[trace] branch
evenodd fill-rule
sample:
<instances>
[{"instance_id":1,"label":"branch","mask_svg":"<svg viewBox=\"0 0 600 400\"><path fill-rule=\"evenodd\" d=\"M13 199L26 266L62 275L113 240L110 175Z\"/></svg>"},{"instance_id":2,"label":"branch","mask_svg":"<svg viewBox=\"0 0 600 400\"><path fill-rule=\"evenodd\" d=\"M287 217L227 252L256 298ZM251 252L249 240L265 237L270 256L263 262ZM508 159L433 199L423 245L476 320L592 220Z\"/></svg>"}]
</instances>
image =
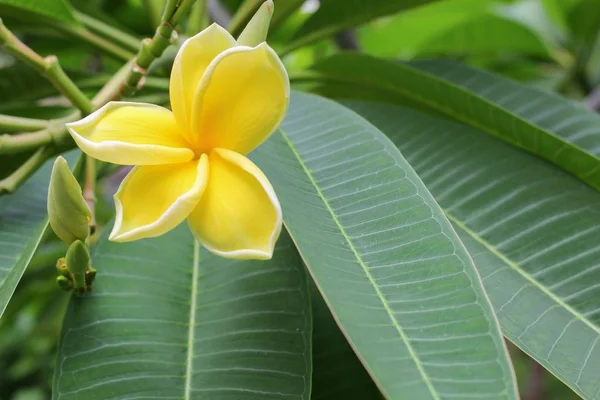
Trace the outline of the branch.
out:
<instances>
[{"instance_id":1,"label":"branch","mask_svg":"<svg viewBox=\"0 0 600 400\"><path fill-rule=\"evenodd\" d=\"M9 176L1 180L0 181L0 195L8 193L13 193L20 186L38 169L44 164L46 160L54 154L55 151L52 147L46 146L40 148L23 164Z\"/></svg>"},{"instance_id":2,"label":"branch","mask_svg":"<svg viewBox=\"0 0 600 400\"><path fill-rule=\"evenodd\" d=\"M142 80L151 64L156 58L160 57L167 47L171 45L171 40L176 34L174 29L196 0L183 0L179 3L173 0L168 0L166 4L160 24L157 28L153 37L144 39L137 55L133 61L122 86L121 95L130 96L140 89L143 84Z\"/></svg>"},{"instance_id":3,"label":"branch","mask_svg":"<svg viewBox=\"0 0 600 400\"><path fill-rule=\"evenodd\" d=\"M0 131L5 132L33 131L43 129L48 126L48 121L39 119L25 118L7 115L0 114Z\"/></svg>"},{"instance_id":4,"label":"branch","mask_svg":"<svg viewBox=\"0 0 600 400\"><path fill-rule=\"evenodd\" d=\"M136 37L125 32L79 11L75 11L75 15L78 20L92 32L102 35L103 37L116 42L124 46L129 50L134 52L137 51L140 45L140 41ZM129 53L127 59L133 58L133 54ZM119 56L122 54L119 50Z\"/></svg>"},{"instance_id":5,"label":"branch","mask_svg":"<svg viewBox=\"0 0 600 400\"><path fill-rule=\"evenodd\" d=\"M92 113L92 105L90 101L64 72L61 67L56 56L50 56L43 58L22 42L4 25L0 18L0 44L8 53L36 70L43 76L49 80L71 103L85 114Z\"/></svg>"}]
</instances>

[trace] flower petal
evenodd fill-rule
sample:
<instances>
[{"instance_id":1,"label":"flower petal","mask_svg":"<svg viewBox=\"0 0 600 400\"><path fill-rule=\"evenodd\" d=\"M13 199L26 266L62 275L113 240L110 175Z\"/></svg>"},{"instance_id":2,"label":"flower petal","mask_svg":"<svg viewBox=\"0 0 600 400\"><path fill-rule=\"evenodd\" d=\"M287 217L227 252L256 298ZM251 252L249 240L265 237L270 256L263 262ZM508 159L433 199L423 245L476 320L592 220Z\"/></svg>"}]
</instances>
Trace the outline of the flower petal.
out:
<instances>
[{"instance_id":1,"label":"flower petal","mask_svg":"<svg viewBox=\"0 0 600 400\"><path fill-rule=\"evenodd\" d=\"M115 196L116 217L114 227L109 237L111 241L123 242L161 235L174 228L187 218L202 196L208 180L208 155L202 155L201 159L185 163L168 165L135 167L126 177Z\"/></svg>"},{"instance_id":2,"label":"flower petal","mask_svg":"<svg viewBox=\"0 0 600 400\"><path fill-rule=\"evenodd\" d=\"M248 153L269 137L283 120L289 101L289 80L286 70L277 55L265 42L253 48L238 46L221 53L211 64L202 79L194 100L192 112L192 131L197 134L197 139L191 142L207 153L214 148L226 148L242 154Z\"/></svg>"},{"instance_id":3,"label":"flower petal","mask_svg":"<svg viewBox=\"0 0 600 400\"><path fill-rule=\"evenodd\" d=\"M213 59L226 50L236 45L235 39L223 28L215 23L194 36L186 40L181 47L174 61L171 74L170 85L170 98L171 106L177 122L184 134L189 134L190 128L190 115L193 99L199 83L205 71Z\"/></svg>"},{"instance_id":4,"label":"flower petal","mask_svg":"<svg viewBox=\"0 0 600 400\"><path fill-rule=\"evenodd\" d=\"M82 120L66 125L71 135L81 149L90 156L106 162L125 165L150 165L185 162L191 160L195 155L181 134L170 111L162 107L150 104L123 102L110 102Z\"/></svg>"},{"instance_id":5,"label":"flower petal","mask_svg":"<svg viewBox=\"0 0 600 400\"><path fill-rule=\"evenodd\" d=\"M215 149L209 156L210 171L208 185L198 205L188 219L190 228L202 245L215 254L228 258L241 259L270 259L282 225L282 213L277 197L271 185L260 169L244 156L225 149Z\"/></svg>"}]
</instances>

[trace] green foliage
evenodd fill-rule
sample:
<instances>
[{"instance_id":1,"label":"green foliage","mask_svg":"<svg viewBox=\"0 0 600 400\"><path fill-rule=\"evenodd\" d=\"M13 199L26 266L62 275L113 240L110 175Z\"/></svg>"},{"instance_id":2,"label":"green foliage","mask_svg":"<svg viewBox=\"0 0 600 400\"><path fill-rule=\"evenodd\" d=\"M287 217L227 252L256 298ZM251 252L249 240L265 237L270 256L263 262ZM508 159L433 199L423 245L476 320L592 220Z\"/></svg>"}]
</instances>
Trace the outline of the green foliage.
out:
<instances>
[{"instance_id":1,"label":"green foliage","mask_svg":"<svg viewBox=\"0 0 600 400\"><path fill-rule=\"evenodd\" d=\"M403 108L366 103L350 103L352 107L385 132L399 148L432 192L472 256L507 337L567 383L584 398L593 398L600 388L597 376L600 365L600 313L597 259L598 247L597 234L600 227L600 196L598 192L559 169L485 135L480 131Z\"/></svg>"},{"instance_id":2,"label":"green foliage","mask_svg":"<svg viewBox=\"0 0 600 400\"><path fill-rule=\"evenodd\" d=\"M0 0L0 15L5 14L12 15L26 16L30 13L48 18L54 19L62 23L77 24L72 8L66 0L46 0L42 1L36 0Z\"/></svg>"},{"instance_id":3,"label":"green foliage","mask_svg":"<svg viewBox=\"0 0 600 400\"><path fill-rule=\"evenodd\" d=\"M305 262L342 329L385 395L391 398L439 399L443 394L460 397L478 387L478 392L490 395L505 394L506 398L516 398L504 345L496 334L498 327L469 256L423 184L402 156L380 132L357 116L332 102L312 96L294 94L287 118L279 132L255 153L254 158L270 178L282 202L286 225ZM404 372L411 384L398 385L396 375L388 370ZM453 362L462 365L454 368L442 354L454 350ZM375 338L385 338L385 344Z\"/></svg>"},{"instance_id":4,"label":"green foliage","mask_svg":"<svg viewBox=\"0 0 600 400\"><path fill-rule=\"evenodd\" d=\"M160 238L118 245L102 238L93 254L94 264L99 272L93 295L71 301L65 318L54 384L54 397L62 399L96 398L142 396L193 398L203 397L246 399L309 398L311 377L311 318L307 277L299 257L289 238L283 234L273 259L265 262L225 260L200 249L186 226L182 226Z\"/></svg>"},{"instance_id":5,"label":"green foliage","mask_svg":"<svg viewBox=\"0 0 600 400\"><path fill-rule=\"evenodd\" d=\"M45 166L26 182L16 195L0 197L0 251L1 255L0 260L0 317L4 311L16 287L40 242L48 226L46 203L47 191L52 164L49 160ZM73 165L78 152L71 152L66 157Z\"/></svg>"},{"instance_id":6,"label":"green foliage","mask_svg":"<svg viewBox=\"0 0 600 400\"><path fill-rule=\"evenodd\" d=\"M128 169L100 162L80 163L71 184L93 211L84 234L69 252L67 266L55 264L69 249L48 228L46 204L51 162L62 152L74 167L79 156L63 122L76 120L113 99L169 105L169 72L182 40L204 28L209 18L238 21L229 30L240 33L261 0L71 0L0 0L0 160L0 400L144 398L374 400L485 398L501 399L597 400L600 389L600 294L597 239L600 222L600 118L594 110L600 109L600 17L597 0L325 0L276 0L268 42L281 56L295 89L285 120L273 136L250 155L273 185L282 206L285 226L271 261L227 260L201 249L185 225L157 238L125 243L108 242L114 211L112 196ZM73 208L65 204L61 218L73 219Z\"/></svg>"}]
</instances>

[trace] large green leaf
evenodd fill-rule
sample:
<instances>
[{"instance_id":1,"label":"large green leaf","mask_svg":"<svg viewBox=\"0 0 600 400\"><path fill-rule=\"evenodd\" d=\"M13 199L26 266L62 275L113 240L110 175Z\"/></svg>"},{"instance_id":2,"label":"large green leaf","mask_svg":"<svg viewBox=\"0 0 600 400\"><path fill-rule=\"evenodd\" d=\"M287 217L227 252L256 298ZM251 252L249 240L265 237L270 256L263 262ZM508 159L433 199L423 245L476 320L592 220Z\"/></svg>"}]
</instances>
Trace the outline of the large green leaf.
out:
<instances>
[{"instance_id":1,"label":"large green leaf","mask_svg":"<svg viewBox=\"0 0 600 400\"><path fill-rule=\"evenodd\" d=\"M367 1L361 0L327 0L321 2L318 9L304 24L296 34L294 41L290 44L289 49L293 49L323 38L345 29L352 28L376 18L386 15L396 13L402 10L426 4L436 0L371 0Z\"/></svg>"},{"instance_id":2,"label":"large green leaf","mask_svg":"<svg viewBox=\"0 0 600 400\"><path fill-rule=\"evenodd\" d=\"M52 164L52 160L50 160L37 172L14 194L0 196L0 318L13 294L16 287L41 240L48 225L46 199L48 186ZM65 156L73 167L78 152L74 151Z\"/></svg>"},{"instance_id":3,"label":"large green leaf","mask_svg":"<svg viewBox=\"0 0 600 400\"><path fill-rule=\"evenodd\" d=\"M318 74L307 78L325 83L314 90L331 96L375 99L379 97L385 100L419 106L458 120L538 155L571 172L594 187L600 189L600 116L567 100L451 61L430 61L407 64L388 61L357 54L341 54L328 58L314 67Z\"/></svg>"},{"instance_id":4,"label":"large green leaf","mask_svg":"<svg viewBox=\"0 0 600 400\"><path fill-rule=\"evenodd\" d=\"M313 380L311 400L329 400L333 399L356 400L375 400L383 398L379 391L337 325L315 284L310 284L313 319Z\"/></svg>"},{"instance_id":5,"label":"large green leaf","mask_svg":"<svg viewBox=\"0 0 600 400\"><path fill-rule=\"evenodd\" d=\"M54 389L54 399L208 398L215 399L309 399L311 376L311 322L309 294L305 269L288 236L281 234L273 259L267 262L226 260L200 249L187 226L183 225L162 237L123 244L112 243L102 238L93 254L93 263L98 271L93 293L83 298L73 298L66 314L57 362Z\"/></svg>"},{"instance_id":6,"label":"large green leaf","mask_svg":"<svg viewBox=\"0 0 600 400\"><path fill-rule=\"evenodd\" d=\"M70 23L75 24L77 22L73 14L71 6L64 0L0 0L0 14L4 13L18 15L23 15L28 13L32 13L41 16L57 20L64 23Z\"/></svg>"},{"instance_id":7,"label":"large green leaf","mask_svg":"<svg viewBox=\"0 0 600 400\"><path fill-rule=\"evenodd\" d=\"M600 271L598 234L600 230L600 194L564 171L533 156L503 143L472 128L395 106L376 104L353 104L354 108L385 132L395 142L435 197L454 226L474 260L507 337L587 399L598 399L600 388Z\"/></svg>"},{"instance_id":8,"label":"large green leaf","mask_svg":"<svg viewBox=\"0 0 600 400\"><path fill-rule=\"evenodd\" d=\"M254 153L254 158L274 185L282 204L286 226L340 326L384 395L389 398L436 399L463 397L474 392L500 399L516 398L511 369L497 323L470 258L441 211L423 184L395 147L382 133L351 111L329 100L302 94L294 94L288 115L281 129Z\"/></svg>"}]
</instances>

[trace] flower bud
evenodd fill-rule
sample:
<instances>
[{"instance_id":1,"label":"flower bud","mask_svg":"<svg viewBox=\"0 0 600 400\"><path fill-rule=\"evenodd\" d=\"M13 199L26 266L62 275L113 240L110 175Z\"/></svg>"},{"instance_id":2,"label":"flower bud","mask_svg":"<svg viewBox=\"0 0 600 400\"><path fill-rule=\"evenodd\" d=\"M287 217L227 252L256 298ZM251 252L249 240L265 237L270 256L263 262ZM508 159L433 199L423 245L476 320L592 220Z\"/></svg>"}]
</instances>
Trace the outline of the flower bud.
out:
<instances>
[{"instance_id":1,"label":"flower bud","mask_svg":"<svg viewBox=\"0 0 600 400\"><path fill-rule=\"evenodd\" d=\"M91 218L91 213L82 195L81 189L76 179L71 172L66 161L63 157L59 156L55 161L52 171L49 187L47 205L50 224L53 230L59 238L69 245L76 240L84 240L88 237L89 231L88 224Z\"/></svg>"},{"instance_id":2,"label":"flower bud","mask_svg":"<svg viewBox=\"0 0 600 400\"><path fill-rule=\"evenodd\" d=\"M253 47L265 41L267 37L269 26L274 9L274 4L272 0L268 0L263 3L249 22L238 38L238 44L240 45Z\"/></svg>"},{"instance_id":3,"label":"flower bud","mask_svg":"<svg viewBox=\"0 0 600 400\"><path fill-rule=\"evenodd\" d=\"M66 262L68 269L71 270L75 293L79 294L84 294L87 288L86 273L91 261L90 255L86 245L81 240L75 240L70 246L66 254Z\"/></svg>"}]
</instances>

